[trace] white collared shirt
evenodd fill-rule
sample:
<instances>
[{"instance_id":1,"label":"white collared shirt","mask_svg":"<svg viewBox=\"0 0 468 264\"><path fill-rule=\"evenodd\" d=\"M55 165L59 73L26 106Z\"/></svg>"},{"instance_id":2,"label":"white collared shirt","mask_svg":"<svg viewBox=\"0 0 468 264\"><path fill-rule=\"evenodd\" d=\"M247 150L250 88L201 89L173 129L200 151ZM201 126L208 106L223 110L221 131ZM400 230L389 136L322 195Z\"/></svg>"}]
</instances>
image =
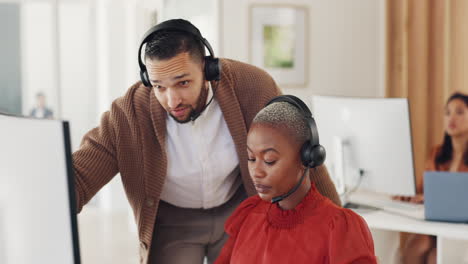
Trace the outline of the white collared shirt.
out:
<instances>
[{"instance_id":1,"label":"white collared shirt","mask_svg":"<svg viewBox=\"0 0 468 264\"><path fill-rule=\"evenodd\" d=\"M37 118L43 118L45 117L45 113L44 108L37 107L39 108L36 108L34 117Z\"/></svg>"},{"instance_id":2,"label":"white collared shirt","mask_svg":"<svg viewBox=\"0 0 468 264\"><path fill-rule=\"evenodd\" d=\"M183 124L178 123L171 117L167 115L167 129L166 146L168 163L167 164L167 175L161 195L162 200L179 207L188 208L201 208L208 209L222 205L230 199L241 184L238 156L235 149L235 145L217 100L213 99L211 103L196 120ZM211 96L211 88L210 86L207 101Z\"/></svg>"}]
</instances>

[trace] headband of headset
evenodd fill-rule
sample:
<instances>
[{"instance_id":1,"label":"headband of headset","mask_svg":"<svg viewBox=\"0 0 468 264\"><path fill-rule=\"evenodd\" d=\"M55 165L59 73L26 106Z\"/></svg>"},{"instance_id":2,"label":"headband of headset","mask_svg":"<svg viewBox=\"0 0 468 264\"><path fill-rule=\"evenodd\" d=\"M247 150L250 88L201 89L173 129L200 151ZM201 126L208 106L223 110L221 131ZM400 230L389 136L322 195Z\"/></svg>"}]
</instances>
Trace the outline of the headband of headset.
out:
<instances>
[{"instance_id":1,"label":"headband of headset","mask_svg":"<svg viewBox=\"0 0 468 264\"><path fill-rule=\"evenodd\" d=\"M286 102L294 106L302 113L306 120L309 126L311 135L310 139L311 143L312 147L313 146L319 145L319 137L317 127L314 119L313 119L311 111L303 101L297 97L292 95L282 95L274 98L267 103L266 106L276 102Z\"/></svg>"},{"instance_id":2,"label":"headband of headset","mask_svg":"<svg viewBox=\"0 0 468 264\"><path fill-rule=\"evenodd\" d=\"M210 55L204 57L205 65L204 72L206 81L213 81L211 80L220 81L221 65L219 59L214 57L214 53L212 48L208 41L203 37L198 29L192 24L188 21L181 19L174 19L172 20L165 21L149 29L144 35L138 50L138 61L140 69L140 73L141 79L144 85L151 88L151 85L147 71L146 66L143 61L141 56L141 52L144 46L151 38L156 32L166 31L171 32L180 32L187 33L193 36L203 44L208 50Z\"/></svg>"},{"instance_id":3,"label":"headband of headset","mask_svg":"<svg viewBox=\"0 0 468 264\"><path fill-rule=\"evenodd\" d=\"M198 29L194 25L187 21L182 19L175 19L171 20L165 21L149 29L144 35L141 42L138 53L138 60L141 69L146 67L141 59L141 51L143 46L147 43L154 33L161 31L172 31L188 33L192 35L198 39L208 49L210 56L214 58L214 53L212 48L208 41L203 37Z\"/></svg>"}]
</instances>

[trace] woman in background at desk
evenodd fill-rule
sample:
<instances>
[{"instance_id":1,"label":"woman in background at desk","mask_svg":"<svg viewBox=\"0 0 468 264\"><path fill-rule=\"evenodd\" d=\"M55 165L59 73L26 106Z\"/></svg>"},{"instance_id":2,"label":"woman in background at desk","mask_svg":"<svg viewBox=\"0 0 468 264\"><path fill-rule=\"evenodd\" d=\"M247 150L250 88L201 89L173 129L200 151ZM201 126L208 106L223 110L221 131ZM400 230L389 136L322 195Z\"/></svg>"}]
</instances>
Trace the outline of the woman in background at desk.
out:
<instances>
[{"instance_id":1,"label":"woman in background at desk","mask_svg":"<svg viewBox=\"0 0 468 264\"><path fill-rule=\"evenodd\" d=\"M309 109L299 98L291 96L281 96L275 98L263 109L254 118L247 137L248 168L258 194L242 202L224 225L229 238L215 264L238 264L333 263L349 263L372 264L376 262L372 237L365 221L353 211L335 205L317 191L309 176L316 177L315 167L323 163L325 156L323 147L319 145L317 131Z\"/></svg>"},{"instance_id":2,"label":"woman in background at desk","mask_svg":"<svg viewBox=\"0 0 468 264\"><path fill-rule=\"evenodd\" d=\"M440 171L463 172L468 172L468 96L460 93L454 93L448 100L446 105L444 118L445 134L443 144L434 148L426 167L426 171ZM409 263L413 264L422 263L436 263L436 238L432 236L417 234L410 234L407 239L405 244L402 248L402 257L403 263ZM421 194L413 197L401 196L395 196L394 199L416 203L424 203L424 196Z\"/></svg>"}]
</instances>

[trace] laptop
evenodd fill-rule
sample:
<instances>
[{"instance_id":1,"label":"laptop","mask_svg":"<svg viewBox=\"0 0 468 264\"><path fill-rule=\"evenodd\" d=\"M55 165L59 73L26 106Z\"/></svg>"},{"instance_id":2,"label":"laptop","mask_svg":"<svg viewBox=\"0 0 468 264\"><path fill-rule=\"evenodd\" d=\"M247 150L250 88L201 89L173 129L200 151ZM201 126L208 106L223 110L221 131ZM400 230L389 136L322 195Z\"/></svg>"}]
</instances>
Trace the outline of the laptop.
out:
<instances>
[{"instance_id":1,"label":"laptop","mask_svg":"<svg viewBox=\"0 0 468 264\"><path fill-rule=\"evenodd\" d=\"M456 172L424 172L425 220L452 222L461 222L468 223L468 173Z\"/></svg>"}]
</instances>

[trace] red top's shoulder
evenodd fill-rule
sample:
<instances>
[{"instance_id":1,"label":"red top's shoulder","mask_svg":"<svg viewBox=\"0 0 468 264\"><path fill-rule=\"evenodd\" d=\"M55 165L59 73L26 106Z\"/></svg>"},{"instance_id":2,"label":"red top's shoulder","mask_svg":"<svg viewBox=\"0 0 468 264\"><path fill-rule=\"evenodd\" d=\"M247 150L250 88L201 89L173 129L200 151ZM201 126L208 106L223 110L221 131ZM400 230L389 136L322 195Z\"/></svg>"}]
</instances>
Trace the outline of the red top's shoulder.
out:
<instances>
[{"instance_id":1,"label":"red top's shoulder","mask_svg":"<svg viewBox=\"0 0 468 264\"><path fill-rule=\"evenodd\" d=\"M329 223L329 244L328 253L329 263L377 263L374 253L374 246L372 236L368 227L364 219L353 211L345 208L338 208Z\"/></svg>"},{"instance_id":2,"label":"red top's shoulder","mask_svg":"<svg viewBox=\"0 0 468 264\"><path fill-rule=\"evenodd\" d=\"M228 219L225 224L225 227L226 233L233 237L237 236L241 227L243 223L246 218L257 205L261 202L261 198L257 195L255 195L248 198L241 203L232 214Z\"/></svg>"}]
</instances>

